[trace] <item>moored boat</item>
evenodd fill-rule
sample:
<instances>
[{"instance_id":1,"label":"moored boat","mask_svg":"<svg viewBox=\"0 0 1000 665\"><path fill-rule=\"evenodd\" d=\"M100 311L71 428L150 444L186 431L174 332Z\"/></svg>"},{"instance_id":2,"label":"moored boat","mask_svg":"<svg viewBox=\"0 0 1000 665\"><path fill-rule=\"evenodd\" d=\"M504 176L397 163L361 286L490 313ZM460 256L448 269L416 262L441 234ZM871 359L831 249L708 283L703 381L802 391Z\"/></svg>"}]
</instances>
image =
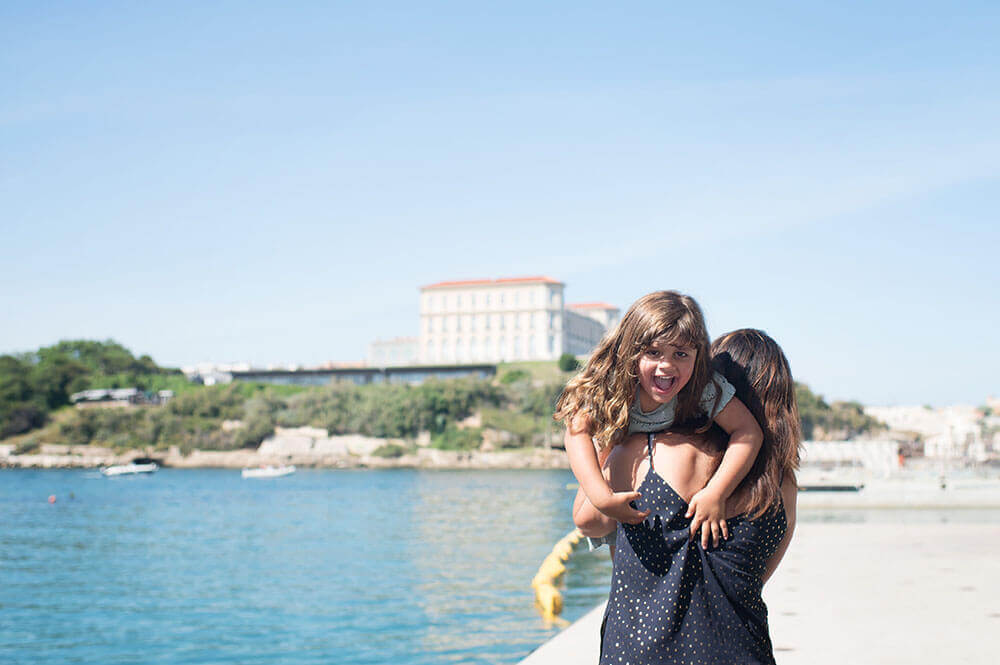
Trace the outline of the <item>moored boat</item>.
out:
<instances>
[{"instance_id":1,"label":"moored boat","mask_svg":"<svg viewBox=\"0 0 1000 665\"><path fill-rule=\"evenodd\" d=\"M159 468L156 462L138 463L132 462L127 464L107 466L100 469L101 474L108 477L127 475L149 474L154 472Z\"/></svg>"},{"instance_id":2,"label":"moored boat","mask_svg":"<svg viewBox=\"0 0 1000 665\"><path fill-rule=\"evenodd\" d=\"M241 473L243 478L274 478L288 475L295 473L296 469L294 465L283 465L281 466L266 466L255 468L244 468Z\"/></svg>"}]
</instances>

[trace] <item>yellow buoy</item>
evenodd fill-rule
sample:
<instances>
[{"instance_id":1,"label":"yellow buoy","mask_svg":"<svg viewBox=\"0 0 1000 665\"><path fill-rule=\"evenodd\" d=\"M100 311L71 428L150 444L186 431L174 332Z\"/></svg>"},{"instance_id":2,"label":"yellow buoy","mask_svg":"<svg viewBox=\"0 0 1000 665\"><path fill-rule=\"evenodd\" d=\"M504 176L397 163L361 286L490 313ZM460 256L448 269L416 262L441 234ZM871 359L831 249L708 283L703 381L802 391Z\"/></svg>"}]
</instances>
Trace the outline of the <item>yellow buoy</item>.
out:
<instances>
[{"instance_id":1,"label":"yellow buoy","mask_svg":"<svg viewBox=\"0 0 1000 665\"><path fill-rule=\"evenodd\" d=\"M577 528L555 543L552 550L544 559L531 583L535 591L536 605L546 622L554 622L561 626L569 625L566 621L558 617L563 608L562 596L556 586L556 581L567 571L564 563L572 554L574 545L582 539L582 535Z\"/></svg>"}]
</instances>

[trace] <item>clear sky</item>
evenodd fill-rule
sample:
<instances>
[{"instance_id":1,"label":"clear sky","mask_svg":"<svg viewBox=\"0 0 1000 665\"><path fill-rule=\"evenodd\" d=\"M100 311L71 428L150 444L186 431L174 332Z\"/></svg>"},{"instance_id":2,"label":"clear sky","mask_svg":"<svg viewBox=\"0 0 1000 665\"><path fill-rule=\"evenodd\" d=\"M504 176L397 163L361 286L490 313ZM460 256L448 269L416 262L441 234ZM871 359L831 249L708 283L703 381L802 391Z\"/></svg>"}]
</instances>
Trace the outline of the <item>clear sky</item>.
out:
<instances>
[{"instance_id":1,"label":"clear sky","mask_svg":"<svg viewBox=\"0 0 1000 665\"><path fill-rule=\"evenodd\" d=\"M1000 3L719 3L709 10L665 2L133 3L1 3L0 16L0 352L26 351L67 338L112 338L164 365L231 361L312 363L363 358L372 339L417 334L418 286L436 281L544 274L565 281L568 302L604 300L624 308L646 291L675 287L700 299L713 335L741 326L763 327L783 345L797 377L830 399L856 398L870 404L979 403L999 389L1000 197Z\"/></svg>"}]
</instances>

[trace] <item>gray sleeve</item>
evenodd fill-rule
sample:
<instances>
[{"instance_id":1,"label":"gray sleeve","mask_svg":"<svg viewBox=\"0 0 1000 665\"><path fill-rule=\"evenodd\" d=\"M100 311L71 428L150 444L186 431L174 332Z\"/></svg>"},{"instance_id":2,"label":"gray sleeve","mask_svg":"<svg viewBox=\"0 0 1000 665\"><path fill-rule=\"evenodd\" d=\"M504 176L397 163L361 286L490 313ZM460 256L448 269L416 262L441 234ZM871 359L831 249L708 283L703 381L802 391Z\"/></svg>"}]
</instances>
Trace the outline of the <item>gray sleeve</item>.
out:
<instances>
[{"instance_id":1,"label":"gray sleeve","mask_svg":"<svg viewBox=\"0 0 1000 665\"><path fill-rule=\"evenodd\" d=\"M713 372L713 380L706 384L700 403L702 410L709 415L710 419L714 420L715 418L731 400L735 393L735 388L719 372ZM721 388L721 398L715 403L717 393Z\"/></svg>"},{"instance_id":2,"label":"gray sleeve","mask_svg":"<svg viewBox=\"0 0 1000 665\"><path fill-rule=\"evenodd\" d=\"M594 551L603 545L614 546L616 545L616 536L617 530L614 530L604 537L598 538L593 538L587 537L588 545L590 551Z\"/></svg>"}]
</instances>

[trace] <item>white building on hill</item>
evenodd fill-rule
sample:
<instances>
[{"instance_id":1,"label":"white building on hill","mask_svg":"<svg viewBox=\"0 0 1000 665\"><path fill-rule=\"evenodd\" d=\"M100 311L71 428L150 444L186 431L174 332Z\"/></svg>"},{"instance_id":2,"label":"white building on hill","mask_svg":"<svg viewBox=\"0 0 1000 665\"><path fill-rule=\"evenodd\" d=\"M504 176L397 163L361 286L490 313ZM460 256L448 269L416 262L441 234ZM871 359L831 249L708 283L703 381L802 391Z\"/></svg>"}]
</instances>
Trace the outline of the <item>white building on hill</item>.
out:
<instances>
[{"instance_id":1,"label":"white building on hill","mask_svg":"<svg viewBox=\"0 0 1000 665\"><path fill-rule=\"evenodd\" d=\"M398 337L388 340L377 340L369 345L368 364L375 367L388 367L409 365L416 364L419 338L413 337Z\"/></svg>"},{"instance_id":2,"label":"white building on hill","mask_svg":"<svg viewBox=\"0 0 1000 665\"><path fill-rule=\"evenodd\" d=\"M564 284L549 277L520 277L506 279L439 282L420 288L420 329L416 356L419 363L427 365L557 359L563 353L581 355L589 353L607 331L619 322L619 308L603 303L589 303L581 305L565 305L563 297Z\"/></svg>"},{"instance_id":3,"label":"white building on hill","mask_svg":"<svg viewBox=\"0 0 1000 665\"><path fill-rule=\"evenodd\" d=\"M920 435L924 443L925 457L949 459L966 458L985 460L990 443L984 439L982 423L984 415L977 407L969 405L954 405L940 408L913 406L865 407L865 413L887 424L890 430Z\"/></svg>"}]
</instances>

